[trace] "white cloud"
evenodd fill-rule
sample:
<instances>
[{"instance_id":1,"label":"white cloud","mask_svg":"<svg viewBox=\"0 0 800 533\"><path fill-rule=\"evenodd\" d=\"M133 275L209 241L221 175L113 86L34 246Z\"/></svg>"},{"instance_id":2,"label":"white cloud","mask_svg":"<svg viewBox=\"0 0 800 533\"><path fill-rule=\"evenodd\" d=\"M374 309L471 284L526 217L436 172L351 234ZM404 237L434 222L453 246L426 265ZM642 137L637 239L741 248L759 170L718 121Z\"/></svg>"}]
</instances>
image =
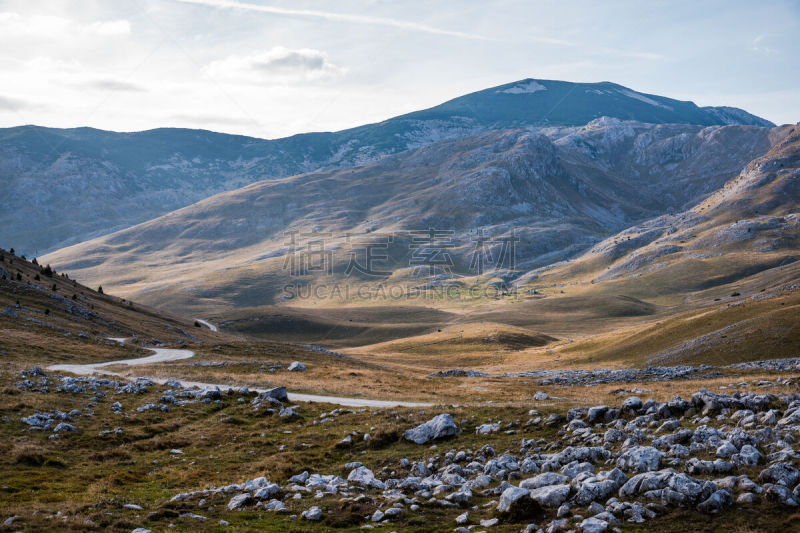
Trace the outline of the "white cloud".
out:
<instances>
[{"instance_id":1,"label":"white cloud","mask_svg":"<svg viewBox=\"0 0 800 533\"><path fill-rule=\"evenodd\" d=\"M226 81L244 81L261 84L301 82L315 81L339 76L346 72L343 68L330 62L326 53L318 50L308 48L298 49L290 49L279 46L267 51L243 56L233 55L221 60L214 61L205 66L203 70L205 75L213 80Z\"/></svg>"},{"instance_id":2,"label":"white cloud","mask_svg":"<svg viewBox=\"0 0 800 533\"><path fill-rule=\"evenodd\" d=\"M752 42L751 49L752 51L766 55L774 54L777 51L773 48L772 48L765 43L765 35L758 35Z\"/></svg>"},{"instance_id":3,"label":"white cloud","mask_svg":"<svg viewBox=\"0 0 800 533\"><path fill-rule=\"evenodd\" d=\"M146 92L147 90L144 86L131 82L110 78L105 78L101 79L97 79L81 83L80 85L86 87L103 91L118 92Z\"/></svg>"},{"instance_id":4,"label":"white cloud","mask_svg":"<svg viewBox=\"0 0 800 533\"><path fill-rule=\"evenodd\" d=\"M383 17L305 9L293 9L242 2L231 0L176 0L183 3L202 5L209 7L244 10L284 16L303 18L312 18L366 25L390 27L406 30L446 36L477 40L493 40L483 36L471 33L448 30L395 18Z\"/></svg>"},{"instance_id":5,"label":"white cloud","mask_svg":"<svg viewBox=\"0 0 800 533\"><path fill-rule=\"evenodd\" d=\"M27 101L18 98L0 95L0 110L17 111L26 108L31 106Z\"/></svg>"},{"instance_id":6,"label":"white cloud","mask_svg":"<svg viewBox=\"0 0 800 533\"><path fill-rule=\"evenodd\" d=\"M97 21L86 26L84 31L102 36L110 36L127 35L131 33L130 23L126 20L110 20L106 21Z\"/></svg>"},{"instance_id":7,"label":"white cloud","mask_svg":"<svg viewBox=\"0 0 800 533\"><path fill-rule=\"evenodd\" d=\"M130 23L125 19L103 20L85 23L58 16L46 15L24 15L14 12L0 12L0 35L5 37L32 38L44 40L51 40L63 37L75 37L78 33L90 36L107 37L123 36L131 33Z\"/></svg>"}]
</instances>

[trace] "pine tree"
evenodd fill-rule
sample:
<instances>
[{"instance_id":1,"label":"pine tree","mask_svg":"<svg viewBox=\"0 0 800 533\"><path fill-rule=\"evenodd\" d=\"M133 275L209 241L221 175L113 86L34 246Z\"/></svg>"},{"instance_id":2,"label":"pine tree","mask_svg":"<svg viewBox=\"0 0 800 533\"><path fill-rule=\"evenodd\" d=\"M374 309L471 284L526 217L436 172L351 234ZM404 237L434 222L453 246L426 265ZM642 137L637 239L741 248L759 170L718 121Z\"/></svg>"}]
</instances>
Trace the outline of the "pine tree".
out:
<instances>
[{"instance_id":1,"label":"pine tree","mask_svg":"<svg viewBox=\"0 0 800 533\"><path fill-rule=\"evenodd\" d=\"M100 294L104 294L102 286L99 286L97 290L98 293Z\"/></svg>"}]
</instances>

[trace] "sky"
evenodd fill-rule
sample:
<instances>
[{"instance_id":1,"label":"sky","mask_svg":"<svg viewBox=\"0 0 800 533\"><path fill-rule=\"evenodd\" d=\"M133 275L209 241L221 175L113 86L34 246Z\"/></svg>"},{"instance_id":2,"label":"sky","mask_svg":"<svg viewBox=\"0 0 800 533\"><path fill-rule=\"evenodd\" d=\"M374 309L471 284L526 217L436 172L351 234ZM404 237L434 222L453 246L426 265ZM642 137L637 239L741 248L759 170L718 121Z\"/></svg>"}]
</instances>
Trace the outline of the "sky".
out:
<instances>
[{"instance_id":1,"label":"sky","mask_svg":"<svg viewBox=\"0 0 800 533\"><path fill-rule=\"evenodd\" d=\"M612 81L639 91L710 105L737 106L779 124L800 122L800 0L751 1L670 1L396 0L283 1L275 0L91 0L72 1L0 0L0 127L33 124L54 127L88 126L118 131L136 131L160 127L199 128L271 139L309 131L333 131L381 120L437 104L460 95L526 78L556 79L581 82Z\"/></svg>"}]
</instances>

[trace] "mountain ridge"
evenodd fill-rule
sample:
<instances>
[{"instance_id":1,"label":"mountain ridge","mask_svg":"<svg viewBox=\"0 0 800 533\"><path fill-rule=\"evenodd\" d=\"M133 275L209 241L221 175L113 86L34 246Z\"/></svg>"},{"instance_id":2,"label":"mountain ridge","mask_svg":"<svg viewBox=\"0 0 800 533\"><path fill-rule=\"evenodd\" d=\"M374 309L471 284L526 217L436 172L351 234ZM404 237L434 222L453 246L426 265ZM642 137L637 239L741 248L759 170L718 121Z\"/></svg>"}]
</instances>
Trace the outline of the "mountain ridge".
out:
<instances>
[{"instance_id":1,"label":"mountain ridge","mask_svg":"<svg viewBox=\"0 0 800 533\"><path fill-rule=\"evenodd\" d=\"M167 301L176 308L221 298L231 307L261 305L279 300L280 287L295 280L282 268L288 255L285 231L329 233L328 249L338 251L331 268L334 279L342 280L346 266L347 234L395 234L387 267L393 273L384 281L420 283L411 272L409 231L431 228L451 230L460 243L448 250L455 278L475 276L469 269L475 232L478 227L495 237L517 231L519 256L512 271L491 274L509 280L525 271L572 257L607 237L654 216L682 210L717 190L753 159L767 152L775 141L769 129L752 126L657 125L600 118L583 127L548 131L550 136L527 130L490 131L458 139L444 140L360 166L320 171L276 180L266 180L211 197L193 205L117 233L48 254L45 259L79 277L96 280L118 292L145 302ZM500 253L496 242L492 254Z\"/></svg>"},{"instance_id":2,"label":"mountain ridge","mask_svg":"<svg viewBox=\"0 0 800 533\"><path fill-rule=\"evenodd\" d=\"M554 129L583 126L601 114L645 121L707 124L756 123L765 126L772 124L735 108L719 108L713 113L689 103L637 92L613 83L579 84L530 78L457 97L436 107L337 132L312 132L271 140L179 128L161 128L139 132L118 133L84 127L63 130L33 126L0 129L0 174L6 178L7 195L0 203L0 241L31 255L46 252L140 223L221 192L237 189L250 183L325 169L342 168L362 164L438 141L471 135L490 130L516 128ZM554 98L562 103L553 115L550 101ZM117 203L114 210L108 208L109 199Z\"/></svg>"}]
</instances>

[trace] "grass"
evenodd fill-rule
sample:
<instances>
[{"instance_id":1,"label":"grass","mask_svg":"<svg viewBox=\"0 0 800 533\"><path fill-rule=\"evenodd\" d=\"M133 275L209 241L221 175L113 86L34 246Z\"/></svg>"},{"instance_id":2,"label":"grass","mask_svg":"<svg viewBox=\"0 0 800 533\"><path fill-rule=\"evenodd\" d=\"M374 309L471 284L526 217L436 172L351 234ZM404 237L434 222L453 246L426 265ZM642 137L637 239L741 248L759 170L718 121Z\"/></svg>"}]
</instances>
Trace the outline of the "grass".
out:
<instances>
[{"instance_id":1,"label":"grass","mask_svg":"<svg viewBox=\"0 0 800 533\"><path fill-rule=\"evenodd\" d=\"M226 512L227 498L210 498L210 507L199 508L196 501L169 502L176 493L243 481L263 474L283 486L289 477L304 470L346 477L345 463L356 460L385 475L398 468L399 459L420 460L454 449L477 449L489 443L499 452L518 450L520 438L558 440L555 427L525 426L528 410L534 405L544 413L560 412L586 401L536 404L525 402L417 409L343 410L327 424L313 424L324 414L330 414L335 405L301 403L302 418L288 421L255 413L248 402L238 402L238 395L224 396L221 402L173 407L169 413L135 411L135 407L159 399L162 386L140 395L112 395L90 402L86 394L20 392L12 385L16 377L3 371L0 375L0 389L8 400L0 409L0 419L10 420L0 424L0 467L5 471L0 486L1 508L5 516L20 516L16 526L28 531L47 530L75 531L84 530L129 531L141 525L160 532L173 523L177 531L213 530L222 518L232 525L225 531L356 531L374 510L386 505L370 496L361 503L341 502L337 498L286 500L290 512L282 515L256 511ZM626 524L624 531L728 531L745 523L754 531L789 527L797 514L768 512L758 506L709 518L690 511L677 511L643 526ZM442 411L451 412L464 432L432 449L401 440L402 432ZM25 431L18 417L50 409L94 411L74 422L80 430L50 441L46 433ZM452 531L455 517L465 510L424 505L418 514L408 512L393 524L379 527L378 531ZM699 382L684 382L676 384L653 384L654 391L647 395L663 399L677 392L697 390ZM321 505L326 512L323 522L314 525L289 517L313 505ZM516 433L475 436L475 427L490 420L500 421ZM607 386L590 388L592 401L619 402L620 396ZM492 497L476 496L477 511L469 511L475 521L491 517L491 511L483 507ZM369 443L356 439L352 446L341 447L339 441L354 430L372 434ZM516 531L528 521L504 522L496 531ZM122 401L126 414L117 416L108 408L113 401ZM100 431L122 426L123 435L99 436ZM187 511L207 516L208 521L179 517ZM131 503L144 506L143 512L122 507ZM181 448L183 455L170 454L172 448ZM554 519L552 510L540 520ZM784 390L797 390L796 381ZM719 380L702 383L713 387Z\"/></svg>"}]
</instances>

